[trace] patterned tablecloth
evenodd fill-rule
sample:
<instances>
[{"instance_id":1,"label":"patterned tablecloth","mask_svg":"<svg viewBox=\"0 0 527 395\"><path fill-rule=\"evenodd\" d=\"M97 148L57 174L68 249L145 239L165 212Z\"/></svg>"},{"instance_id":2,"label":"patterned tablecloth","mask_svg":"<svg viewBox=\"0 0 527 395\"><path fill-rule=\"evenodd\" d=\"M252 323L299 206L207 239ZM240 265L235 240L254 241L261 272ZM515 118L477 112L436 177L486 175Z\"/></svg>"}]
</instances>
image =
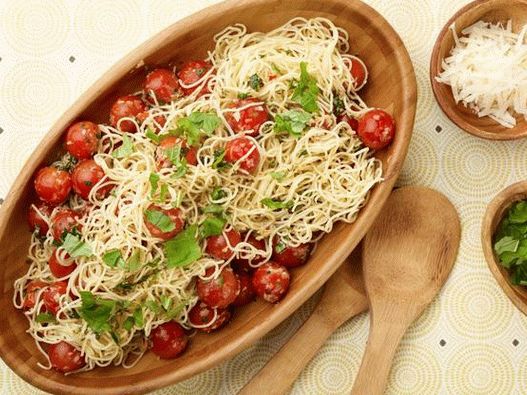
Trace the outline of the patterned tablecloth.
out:
<instances>
[{"instance_id":1,"label":"patterned tablecloth","mask_svg":"<svg viewBox=\"0 0 527 395\"><path fill-rule=\"evenodd\" d=\"M419 89L418 108L414 134L399 185L419 184L432 187L443 192L453 201L461 216L463 229L460 252L453 272L440 295L405 336L395 358L388 389L388 394L527 394L527 318L516 309L497 285L487 267L480 244L480 224L487 204L497 192L515 181L527 178L527 140L512 142L491 142L472 137L454 126L442 113L434 100L428 78L429 59L434 41L441 27L468 0L367 0L390 22L403 38L413 60ZM24 163L49 127L74 100L117 60L156 32L185 16L216 2L208 0L1 0L0 8L0 197L4 197ZM364 314L345 324L335 333L303 372L292 390L292 394L331 394L348 393L358 369L368 334L368 314ZM307 318L317 299L317 294L291 317L255 345L228 362L178 385L160 390L156 394L234 394L279 348ZM40 392L24 382L0 361L0 386L2 393L32 394Z\"/></svg>"}]
</instances>

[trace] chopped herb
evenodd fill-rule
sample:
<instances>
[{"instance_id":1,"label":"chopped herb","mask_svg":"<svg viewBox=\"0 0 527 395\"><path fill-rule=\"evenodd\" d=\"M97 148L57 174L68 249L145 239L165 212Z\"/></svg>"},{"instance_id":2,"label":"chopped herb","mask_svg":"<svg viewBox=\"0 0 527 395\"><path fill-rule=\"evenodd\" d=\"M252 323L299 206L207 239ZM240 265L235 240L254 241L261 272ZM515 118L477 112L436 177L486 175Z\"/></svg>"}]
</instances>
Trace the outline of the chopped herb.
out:
<instances>
[{"instance_id":1,"label":"chopped herb","mask_svg":"<svg viewBox=\"0 0 527 395\"><path fill-rule=\"evenodd\" d=\"M89 245L81 240L79 236L75 235L72 233L67 233L64 239L62 246L68 253L72 258L83 257L88 257L94 255Z\"/></svg>"},{"instance_id":2,"label":"chopped herb","mask_svg":"<svg viewBox=\"0 0 527 395\"><path fill-rule=\"evenodd\" d=\"M128 260L127 260L125 269L132 272L135 271L140 268L141 264L141 254L139 248L132 253L132 254Z\"/></svg>"},{"instance_id":3,"label":"chopped herb","mask_svg":"<svg viewBox=\"0 0 527 395\"><path fill-rule=\"evenodd\" d=\"M333 93L333 114L337 116L343 112L345 108L343 100L334 92Z\"/></svg>"},{"instance_id":4,"label":"chopped herb","mask_svg":"<svg viewBox=\"0 0 527 395\"><path fill-rule=\"evenodd\" d=\"M293 93L292 100L300 104L304 110L311 113L319 110L317 102L317 97L319 93L319 88L318 88L316 79L308 73L307 68L307 62L300 62L300 68L301 72L299 81L295 81L294 88L295 88Z\"/></svg>"},{"instance_id":5,"label":"chopped herb","mask_svg":"<svg viewBox=\"0 0 527 395\"><path fill-rule=\"evenodd\" d=\"M111 331L111 327L109 321L113 314L117 304L117 302L113 300L104 299L94 296L91 292L85 291L80 291L81 301L82 299L82 305L78 312L81 318L83 318L91 329L97 333L100 333L106 331Z\"/></svg>"},{"instance_id":6,"label":"chopped herb","mask_svg":"<svg viewBox=\"0 0 527 395\"><path fill-rule=\"evenodd\" d=\"M276 253L280 253L285 250L286 246L285 242L279 241L274 248Z\"/></svg>"},{"instance_id":7,"label":"chopped herb","mask_svg":"<svg viewBox=\"0 0 527 395\"><path fill-rule=\"evenodd\" d=\"M276 171L278 172L274 172L270 173L271 177L279 182L280 182L284 180L286 176L286 172L284 171Z\"/></svg>"},{"instance_id":8,"label":"chopped herb","mask_svg":"<svg viewBox=\"0 0 527 395\"><path fill-rule=\"evenodd\" d=\"M216 204L210 204L202 209L203 214L204 213L215 214L222 214L224 210L223 206Z\"/></svg>"},{"instance_id":9,"label":"chopped herb","mask_svg":"<svg viewBox=\"0 0 527 395\"><path fill-rule=\"evenodd\" d=\"M187 163L186 159L181 157L181 145L176 145L165 150L165 154L175 168L173 172L171 177L175 178L179 178L186 174L187 170Z\"/></svg>"},{"instance_id":10,"label":"chopped herb","mask_svg":"<svg viewBox=\"0 0 527 395\"><path fill-rule=\"evenodd\" d=\"M214 169L220 170L226 168L230 166L231 165L224 160L225 154L225 150L223 149L219 149L214 151L214 160L211 167Z\"/></svg>"},{"instance_id":11,"label":"chopped herb","mask_svg":"<svg viewBox=\"0 0 527 395\"><path fill-rule=\"evenodd\" d=\"M139 307L134 311L133 315L133 319L135 324L138 328L142 328L144 325L143 311L141 307Z\"/></svg>"},{"instance_id":12,"label":"chopped herb","mask_svg":"<svg viewBox=\"0 0 527 395\"><path fill-rule=\"evenodd\" d=\"M259 76L258 74L252 74L249 79L249 83L250 87L256 91L260 90L263 85L263 81L262 80Z\"/></svg>"},{"instance_id":13,"label":"chopped herb","mask_svg":"<svg viewBox=\"0 0 527 395\"><path fill-rule=\"evenodd\" d=\"M170 308L172 304L172 299L164 295L161 295L160 298L161 304L165 311L168 311Z\"/></svg>"},{"instance_id":14,"label":"chopped herb","mask_svg":"<svg viewBox=\"0 0 527 395\"><path fill-rule=\"evenodd\" d=\"M130 317L127 317L123 324L124 329L128 331L129 331L133 328L134 324L134 319L132 316L128 316Z\"/></svg>"},{"instance_id":15,"label":"chopped herb","mask_svg":"<svg viewBox=\"0 0 527 395\"><path fill-rule=\"evenodd\" d=\"M213 201L217 201L222 199L226 197L227 196L226 192L222 189L218 187L215 187L212 192L211 194L211 198Z\"/></svg>"},{"instance_id":16,"label":"chopped herb","mask_svg":"<svg viewBox=\"0 0 527 395\"><path fill-rule=\"evenodd\" d=\"M173 307L167 311L166 315L168 319L172 319L178 316L184 308L185 306L185 304L181 303L178 305Z\"/></svg>"},{"instance_id":17,"label":"chopped herb","mask_svg":"<svg viewBox=\"0 0 527 395\"><path fill-rule=\"evenodd\" d=\"M178 133L185 135L188 144L192 146L198 143L202 134L210 135L221 123L220 117L213 113L196 111L191 113L188 117L181 118L177 121Z\"/></svg>"},{"instance_id":18,"label":"chopped herb","mask_svg":"<svg viewBox=\"0 0 527 395\"><path fill-rule=\"evenodd\" d=\"M249 96L249 94L247 93L239 93L237 96L238 98L242 100L248 98Z\"/></svg>"},{"instance_id":19,"label":"chopped herb","mask_svg":"<svg viewBox=\"0 0 527 395\"><path fill-rule=\"evenodd\" d=\"M112 152L112 157L119 159L125 158L129 156L133 153L134 149L133 143L131 139L125 134L123 136L123 141L121 146Z\"/></svg>"},{"instance_id":20,"label":"chopped herb","mask_svg":"<svg viewBox=\"0 0 527 395\"><path fill-rule=\"evenodd\" d=\"M274 128L275 132L286 132L295 138L299 138L306 127L308 123L311 119L311 114L303 111L290 110L282 114L276 115Z\"/></svg>"},{"instance_id":21,"label":"chopped herb","mask_svg":"<svg viewBox=\"0 0 527 395\"><path fill-rule=\"evenodd\" d=\"M175 229L175 225L169 216L160 211L154 210L145 210L145 216L147 221L159 229L163 232L170 232Z\"/></svg>"},{"instance_id":22,"label":"chopped herb","mask_svg":"<svg viewBox=\"0 0 527 395\"><path fill-rule=\"evenodd\" d=\"M117 345L120 345L120 339L119 335L115 332L114 331L110 331L110 334L112 338Z\"/></svg>"},{"instance_id":23,"label":"chopped herb","mask_svg":"<svg viewBox=\"0 0 527 395\"><path fill-rule=\"evenodd\" d=\"M272 63L271 66L273 71L277 74L282 75L284 74L282 70L274 63Z\"/></svg>"},{"instance_id":24,"label":"chopped herb","mask_svg":"<svg viewBox=\"0 0 527 395\"><path fill-rule=\"evenodd\" d=\"M293 207L293 201L282 201L270 198L265 198L260 202L264 205L268 207L273 210L285 209L289 209Z\"/></svg>"},{"instance_id":25,"label":"chopped herb","mask_svg":"<svg viewBox=\"0 0 527 395\"><path fill-rule=\"evenodd\" d=\"M104 254L102 258L104 263L110 267L114 267L118 266L120 267L124 266L125 263L120 251L118 249L114 249L109 251Z\"/></svg>"},{"instance_id":26,"label":"chopped herb","mask_svg":"<svg viewBox=\"0 0 527 395\"><path fill-rule=\"evenodd\" d=\"M198 77L200 77L205 74L205 73L207 70L206 68L202 67L201 68L195 69L196 75L197 73Z\"/></svg>"},{"instance_id":27,"label":"chopped herb","mask_svg":"<svg viewBox=\"0 0 527 395\"><path fill-rule=\"evenodd\" d=\"M150 173L149 180L151 187L151 196L153 196L157 190L160 178L160 176L156 173Z\"/></svg>"},{"instance_id":28,"label":"chopped herb","mask_svg":"<svg viewBox=\"0 0 527 395\"><path fill-rule=\"evenodd\" d=\"M166 197L168 193L168 187L166 184L162 184L160 190L159 200L160 202L164 202Z\"/></svg>"},{"instance_id":29,"label":"chopped herb","mask_svg":"<svg viewBox=\"0 0 527 395\"><path fill-rule=\"evenodd\" d=\"M57 323L56 318L53 314L49 313L39 313L36 317L36 321L39 323Z\"/></svg>"},{"instance_id":30,"label":"chopped herb","mask_svg":"<svg viewBox=\"0 0 527 395\"><path fill-rule=\"evenodd\" d=\"M161 140L161 137L157 134L149 127L146 129L145 136L148 138L152 141L157 144L159 144Z\"/></svg>"},{"instance_id":31,"label":"chopped herb","mask_svg":"<svg viewBox=\"0 0 527 395\"><path fill-rule=\"evenodd\" d=\"M85 186L88 186L89 187L93 185L94 184L90 181L88 180L83 182Z\"/></svg>"},{"instance_id":32,"label":"chopped herb","mask_svg":"<svg viewBox=\"0 0 527 395\"><path fill-rule=\"evenodd\" d=\"M152 300L148 300L145 302L145 306L150 310L156 314L158 314L162 313L162 308L159 302Z\"/></svg>"},{"instance_id":33,"label":"chopped herb","mask_svg":"<svg viewBox=\"0 0 527 395\"><path fill-rule=\"evenodd\" d=\"M199 231L201 237L206 238L210 236L220 235L224 227L226 220L222 218L214 216L209 216L204 220L200 226Z\"/></svg>"},{"instance_id":34,"label":"chopped herb","mask_svg":"<svg viewBox=\"0 0 527 395\"><path fill-rule=\"evenodd\" d=\"M176 237L164 243L164 249L167 260L167 265L169 268L186 266L198 260L202 255L201 248L196 237L197 229L197 225L191 225L181 232Z\"/></svg>"},{"instance_id":35,"label":"chopped herb","mask_svg":"<svg viewBox=\"0 0 527 395\"><path fill-rule=\"evenodd\" d=\"M181 207L180 206L183 199L183 193L180 191L178 191L176 195L176 199L172 202L172 206L175 208Z\"/></svg>"},{"instance_id":36,"label":"chopped herb","mask_svg":"<svg viewBox=\"0 0 527 395\"><path fill-rule=\"evenodd\" d=\"M71 172L78 162L77 159L67 152L60 160L53 163L53 166L60 170Z\"/></svg>"}]
</instances>

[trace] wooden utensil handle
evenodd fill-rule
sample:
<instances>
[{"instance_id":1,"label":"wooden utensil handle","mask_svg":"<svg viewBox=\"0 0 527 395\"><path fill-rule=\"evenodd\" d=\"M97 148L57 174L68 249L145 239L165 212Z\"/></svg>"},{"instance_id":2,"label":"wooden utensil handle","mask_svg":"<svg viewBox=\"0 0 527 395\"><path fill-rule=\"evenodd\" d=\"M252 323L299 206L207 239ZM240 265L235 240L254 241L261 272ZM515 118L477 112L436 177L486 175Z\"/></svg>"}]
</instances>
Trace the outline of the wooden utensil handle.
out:
<instances>
[{"instance_id":1,"label":"wooden utensil handle","mask_svg":"<svg viewBox=\"0 0 527 395\"><path fill-rule=\"evenodd\" d=\"M399 343L407 328L406 326L402 326L391 324L385 324L372 328L369 336L367 345L364 353L362 362L355 381L352 392L353 395L383 395L386 388L393 359Z\"/></svg>"},{"instance_id":2,"label":"wooden utensil handle","mask_svg":"<svg viewBox=\"0 0 527 395\"><path fill-rule=\"evenodd\" d=\"M355 303L354 311L347 314L342 314L338 317L328 317L328 311L323 307L324 303L319 304L313 313L297 332L293 336L247 384L240 390L239 395L252 395L256 394L277 395L286 394L300 373L332 333L347 320L367 310L367 300L363 298Z\"/></svg>"}]
</instances>

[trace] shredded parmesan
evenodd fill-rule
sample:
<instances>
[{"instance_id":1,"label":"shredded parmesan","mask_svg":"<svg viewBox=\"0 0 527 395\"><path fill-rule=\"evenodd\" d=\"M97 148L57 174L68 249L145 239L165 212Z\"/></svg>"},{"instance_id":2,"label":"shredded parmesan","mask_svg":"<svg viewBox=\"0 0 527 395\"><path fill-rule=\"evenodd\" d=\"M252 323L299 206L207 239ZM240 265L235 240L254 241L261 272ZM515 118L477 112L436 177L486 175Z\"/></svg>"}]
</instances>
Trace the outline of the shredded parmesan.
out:
<instances>
[{"instance_id":1,"label":"shredded parmesan","mask_svg":"<svg viewBox=\"0 0 527 395\"><path fill-rule=\"evenodd\" d=\"M517 33L512 32L512 21L508 20L506 27L499 23L493 24L488 22L480 21L463 30L461 38L456 34L455 25L451 26L455 41L455 45L449 56L442 61L443 71L436 77L437 81L450 85L456 103L462 102L465 106L471 109L480 117L488 116L506 128L513 128L516 124L515 114L522 114L527 120L527 44L525 38L527 31L527 24Z\"/></svg>"}]
</instances>

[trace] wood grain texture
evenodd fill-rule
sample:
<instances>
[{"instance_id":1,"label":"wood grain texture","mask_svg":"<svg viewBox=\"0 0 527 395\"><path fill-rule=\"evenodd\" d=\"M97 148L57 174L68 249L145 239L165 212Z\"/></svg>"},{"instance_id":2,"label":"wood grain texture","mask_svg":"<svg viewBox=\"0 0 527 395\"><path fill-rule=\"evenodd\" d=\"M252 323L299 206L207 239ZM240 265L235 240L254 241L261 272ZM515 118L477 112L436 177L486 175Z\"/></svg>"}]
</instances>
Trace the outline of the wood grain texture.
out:
<instances>
[{"instance_id":1,"label":"wood grain texture","mask_svg":"<svg viewBox=\"0 0 527 395\"><path fill-rule=\"evenodd\" d=\"M0 302L5 318L0 321L0 355L9 367L25 380L46 391L61 394L114 394L142 393L175 383L210 368L242 351L285 319L313 294L331 276L362 238L376 217L390 193L403 164L412 132L416 105L416 84L414 72L406 49L393 28L373 9L357 0L293 0L286 3L280 0L232 0L208 8L173 25L146 42L114 66L72 105L70 109L56 122L23 168L1 208L0 217L0 282L3 286L0 296ZM163 64L201 57L213 47L213 35L232 23L245 23L250 31L267 31L280 25L297 16L308 17L324 16L348 31L353 39L352 48L368 65L370 73L369 82L363 93L366 102L375 107L385 108L393 114L397 124L397 133L392 146L376 155L382 161L385 181L374 188L369 200L353 225L338 224L321 242L307 265L294 271L290 291L286 298L278 305L254 303L236 311L236 317L225 329L210 335L199 334L193 338L190 346L183 356L172 361L160 360L149 352L134 368L109 367L66 377L54 371L45 371L37 367L37 362L43 360L31 337L25 333L28 325L24 316L12 306L13 281L27 270L25 262L30 236L25 221L27 209L34 197L32 177L37 168L53 159L60 145L64 129L76 119L86 119L98 122L107 122L109 105L121 94L137 91L145 74L145 69L137 66L143 62L148 65Z\"/></svg>"},{"instance_id":2,"label":"wood grain texture","mask_svg":"<svg viewBox=\"0 0 527 395\"><path fill-rule=\"evenodd\" d=\"M388 200L381 214L365 237L363 244L363 275L370 306L370 332L364 356L352 391L353 395L379 395L384 393L395 353L399 343L406 330L421 314L439 292L449 275L454 264L460 244L461 228L459 217L454 207L445 196L431 189L422 187L406 187L394 191Z\"/></svg>"},{"instance_id":3,"label":"wood grain texture","mask_svg":"<svg viewBox=\"0 0 527 395\"><path fill-rule=\"evenodd\" d=\"M311 360L333 332L349 319L367 310L368 306L362 275L361 254L362 249L359 245L327 282L320 300L312 314L301 327L254 377L244 386L239 395L265 394L270 395L284 395L288 393L292 385L300 373Z\"/></svg>"},{"instance_id":4,"label":"wood grain texture","mask_svg":"<svg viewBox=\"0 0 527 395\"><path fill-rule=\"evenodd\" d=\"M481 238L484 255L490 270L498 283L505 293L521 312L527 315L527 287L513 285L510 281L510 276L508 270L499 263L499 259L494 252L493 243L493 237L499 224L509 208L515 202L527 199L527 180L513 184L502 191L491 201L487 208L482 222L481 233Z\"/></svg>"},{"instance_id":5,"label":"wood grain texture","mask_svg":"<svg viewBox=\"0 0 527 395\"><path fill-rule=\"evenodd\" d=\"M519 31L527 22L527 0L477 0L460 9L445 25L438 36L433 49L430 67L430 79L435 97L443 112L460 128L478 137L494 140L509 140L521 138L527 136L527 122L522 115L516 117L517 125L511 129L502 126L488 117L479 118L473 111L460 104L456 104L452 94L451 87L445 84L437 82L435 78L442 70L441 64L443 59L448 56L454 45L454 40L450 27L454 22L456 33L460 36L462 30L480 20L494 23L499 22L513 21L513 31Z\"/></svg>"}]
</instances>

